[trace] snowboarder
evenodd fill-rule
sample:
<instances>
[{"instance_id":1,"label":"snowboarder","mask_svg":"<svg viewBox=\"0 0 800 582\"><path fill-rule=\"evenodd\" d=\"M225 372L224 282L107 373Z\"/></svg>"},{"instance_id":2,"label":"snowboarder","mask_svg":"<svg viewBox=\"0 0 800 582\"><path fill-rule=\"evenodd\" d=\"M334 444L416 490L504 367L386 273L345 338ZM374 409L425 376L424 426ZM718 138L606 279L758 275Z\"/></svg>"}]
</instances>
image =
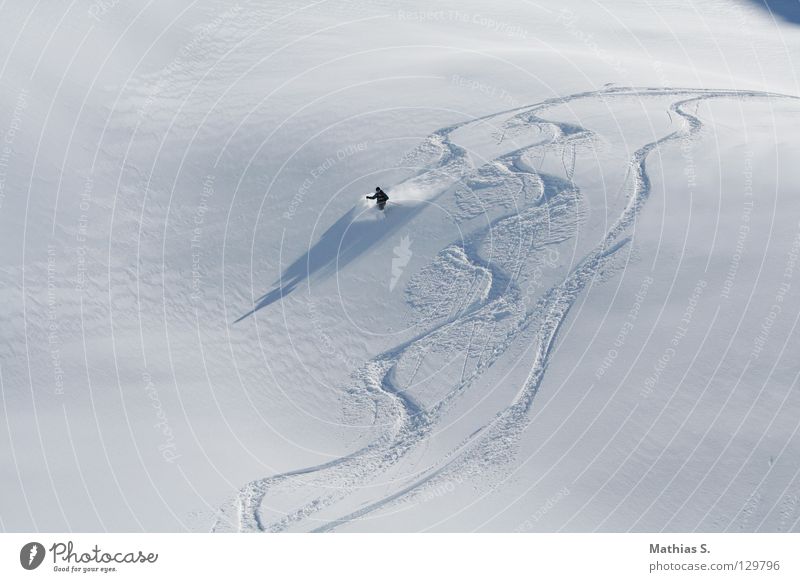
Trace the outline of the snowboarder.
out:
<instances>
[{"instance_id":1,"label":"snowboarder","mask_svg":"<svg viewBox=\"0 0 800 582\"><path fill-rule=\"evenodd\" d=\"M376 200L377 205L380 210L384 210L386 204L389 199L388 195L379 187L376 187L374 195L370 196L366 196L367 199L372 199Z\"/></svg>"}]
</instances>

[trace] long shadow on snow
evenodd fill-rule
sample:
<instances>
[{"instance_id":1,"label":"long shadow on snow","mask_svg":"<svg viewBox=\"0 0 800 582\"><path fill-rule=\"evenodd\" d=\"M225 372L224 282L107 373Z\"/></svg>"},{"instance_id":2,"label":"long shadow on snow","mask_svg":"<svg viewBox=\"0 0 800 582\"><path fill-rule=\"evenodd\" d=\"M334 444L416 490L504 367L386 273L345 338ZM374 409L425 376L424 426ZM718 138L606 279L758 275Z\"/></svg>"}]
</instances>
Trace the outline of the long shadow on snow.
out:
<instances>
[{"instance_id":1,"label":"long shadow on snow","mask_svg":"<svg viewBox=\"0 0 800 582\"><path fill-rule=\"evenodd\" d=\"M364 217L366 213L378 212L373 208L366 210L354 207L338 219L305 254L297 259L286 268L278 280L273 283L274 288L260 297L255 303L254 308L237 319L236 324L261 309L278 301L290 293L302 282L313 277L323 278L341 270L382 239L388 237L409 221L421 211L425 204L405 202L401 205L391 201L384 219Z\"/></svg>"}]
</instances>

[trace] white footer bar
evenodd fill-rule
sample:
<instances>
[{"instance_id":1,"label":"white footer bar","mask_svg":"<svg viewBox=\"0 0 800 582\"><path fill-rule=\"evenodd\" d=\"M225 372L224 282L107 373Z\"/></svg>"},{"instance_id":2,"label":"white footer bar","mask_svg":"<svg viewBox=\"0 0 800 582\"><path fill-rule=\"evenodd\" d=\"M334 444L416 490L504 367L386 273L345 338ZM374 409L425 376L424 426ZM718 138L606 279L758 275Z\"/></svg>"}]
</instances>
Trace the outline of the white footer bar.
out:
<instances>
[{"instance_id":1,"label":"white footer bar","mask_svg":"<svg viewBox=\"0 0 800 582\"><path fill-rule=\"evenodd\" d=\"M230 581L258 576L268 580L307 580L328 579L379 582L418 580L574 580L593 579L621 581L716 580L800 580L800 534L342 534L324 535L302 534L266 535L220 534L0 534L0 580L186 580L220 579Z\"/></svg>"}]
</instances>

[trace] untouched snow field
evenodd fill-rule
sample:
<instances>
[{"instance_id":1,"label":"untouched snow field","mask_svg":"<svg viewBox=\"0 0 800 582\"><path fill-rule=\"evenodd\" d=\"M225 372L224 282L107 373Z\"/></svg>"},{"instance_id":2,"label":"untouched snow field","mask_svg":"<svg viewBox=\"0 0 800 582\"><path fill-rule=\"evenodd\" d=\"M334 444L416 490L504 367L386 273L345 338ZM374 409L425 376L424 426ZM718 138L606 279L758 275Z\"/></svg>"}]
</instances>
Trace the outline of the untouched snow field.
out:
<instances>
[{"instance_id":1,"label":"untouched snow field","mask_svg":"<svg viewBox=\"0 0 800 582\"><path fill-rule=\"evenodd\" d=\"M800 29L790 13L743 1L502 3L338 2L287 3L202 1L161 3L98 1L56 6L16 1L0 6L0 216L3 319L0 370L4 430L0 431L0 527L7 531L799 531L800 522L800 396L796 355L800 349L800 82ZM384 214L365 198L378 184L391 196Z\"/></svg>"}]
</instances>

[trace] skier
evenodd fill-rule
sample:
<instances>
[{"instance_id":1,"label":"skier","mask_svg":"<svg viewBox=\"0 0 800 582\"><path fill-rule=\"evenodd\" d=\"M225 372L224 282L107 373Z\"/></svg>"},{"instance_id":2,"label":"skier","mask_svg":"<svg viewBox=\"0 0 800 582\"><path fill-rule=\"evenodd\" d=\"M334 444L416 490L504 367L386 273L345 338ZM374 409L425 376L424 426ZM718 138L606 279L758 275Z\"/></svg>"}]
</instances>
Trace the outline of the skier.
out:
<instances>
[{"instance_id":1,"label":"skier","mask_svg":"<svg viewBox=\"0 0 800 582\"><path fill-rule=\"evenodd\" d=\"M379 187L376 187L374 195L370 196L366 196L367 199L372 199L376 200L377 205L380 210L384 210L386 204L389 199L388 195Z\"/></svg>"}]
</instances>

